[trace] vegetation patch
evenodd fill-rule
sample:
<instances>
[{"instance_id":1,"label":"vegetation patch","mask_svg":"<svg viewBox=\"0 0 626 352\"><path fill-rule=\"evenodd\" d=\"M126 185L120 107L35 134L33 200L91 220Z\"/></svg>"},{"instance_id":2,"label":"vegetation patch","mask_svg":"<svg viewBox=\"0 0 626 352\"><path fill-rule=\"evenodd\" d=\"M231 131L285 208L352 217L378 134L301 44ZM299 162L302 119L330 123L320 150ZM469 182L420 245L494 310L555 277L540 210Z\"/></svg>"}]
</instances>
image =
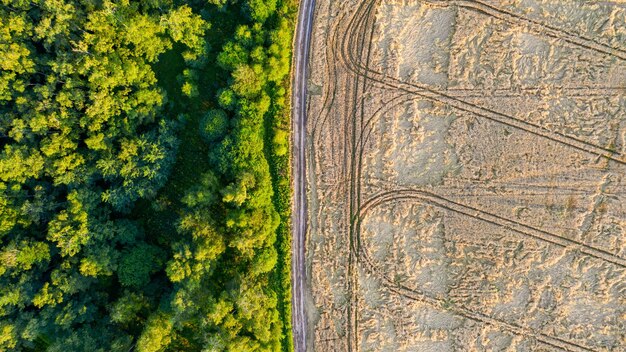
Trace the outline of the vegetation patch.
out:
<instances>
[{"instance_id":1,"label":"vegetation patch","mask_svg":"<svg viewBox=\"0 0 626 352\"><path fill-rule=\"evenodd\" d=\"M40 351L222 351L291 350L290 263L289 114L288 101L292 35L296 5L292 0L116 1L61 0L0 1L0 286L0 350Z\"/></svg>"}]
</instances>

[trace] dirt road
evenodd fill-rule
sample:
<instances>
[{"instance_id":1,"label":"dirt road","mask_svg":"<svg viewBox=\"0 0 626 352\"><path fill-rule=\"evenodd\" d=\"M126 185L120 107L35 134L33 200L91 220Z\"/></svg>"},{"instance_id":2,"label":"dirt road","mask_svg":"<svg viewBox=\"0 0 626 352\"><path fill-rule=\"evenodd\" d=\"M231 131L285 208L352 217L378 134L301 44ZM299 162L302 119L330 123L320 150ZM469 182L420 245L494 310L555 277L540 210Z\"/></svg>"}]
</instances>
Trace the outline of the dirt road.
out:
<instances>
[{"instance_id":1,"label":"dirt road","mask_svg":"<svg viewBox=\"0 0 626 352\"><path fill-rule=\"evenodd\" d=\"M293 237L292 242L292 313L294 348L296 352L306 351L306 342L307 322L304 305L304 291L306 276L305 263L306 205L305 142L306 133L307 83L308 61L315 0L301 0L294 48L292 92L293 169L293 185L294 193L293 197L292 224Z\"/></svg>"}]
</instances>

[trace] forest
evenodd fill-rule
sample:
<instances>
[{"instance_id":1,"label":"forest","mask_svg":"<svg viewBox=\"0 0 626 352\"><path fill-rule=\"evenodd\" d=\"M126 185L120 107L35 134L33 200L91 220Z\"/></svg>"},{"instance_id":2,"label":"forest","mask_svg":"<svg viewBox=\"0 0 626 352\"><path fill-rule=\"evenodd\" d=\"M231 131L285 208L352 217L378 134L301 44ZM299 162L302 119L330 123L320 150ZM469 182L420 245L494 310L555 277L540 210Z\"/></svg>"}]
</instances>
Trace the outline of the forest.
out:
<instances>
[{"instance_id":1,"label":"forest","mask_svg":"<svg viewBox=\"0 0 626 352\"><path fill-rule=\"evenodd\" d=\"M0 351L291 351L290 260L289 80L292 39L297 3L293 0L0 0Z\"/></svg>"}]
</instances>

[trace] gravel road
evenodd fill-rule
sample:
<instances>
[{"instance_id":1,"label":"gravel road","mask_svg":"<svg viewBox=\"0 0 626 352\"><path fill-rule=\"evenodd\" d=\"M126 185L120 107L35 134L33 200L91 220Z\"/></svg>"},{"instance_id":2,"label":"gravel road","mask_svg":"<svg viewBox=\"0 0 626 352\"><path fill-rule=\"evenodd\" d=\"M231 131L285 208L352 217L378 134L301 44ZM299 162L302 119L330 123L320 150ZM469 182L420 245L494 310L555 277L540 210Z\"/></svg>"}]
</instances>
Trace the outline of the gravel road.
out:
<instances>
[{"instance_id":1,"label":"gravel road","mask_svg":"<svg viewBox=\"0 0 626 352\"><path fill-rule=\"evenodd\" d=\"M307 210L306 205L306 171L305 167L306 137L307 79L309 50L315 4L315 0L301 0L298 22L295 35L292 86L292 97L293 169L293 185L294 193L293 197L292 226L293 237L292 242L292 315L294 346L295 352L306 352L307 335L307 321L304 304L304 288L306 283L305 260L305 245Z\"/></svg>"}]
</instances>

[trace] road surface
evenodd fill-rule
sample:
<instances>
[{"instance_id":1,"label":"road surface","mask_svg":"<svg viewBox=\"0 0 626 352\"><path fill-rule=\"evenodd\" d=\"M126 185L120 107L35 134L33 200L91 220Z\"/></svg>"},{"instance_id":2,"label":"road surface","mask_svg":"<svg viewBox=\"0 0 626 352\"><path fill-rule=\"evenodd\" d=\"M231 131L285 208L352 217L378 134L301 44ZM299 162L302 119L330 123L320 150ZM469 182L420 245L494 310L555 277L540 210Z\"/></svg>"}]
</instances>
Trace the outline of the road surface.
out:
<instances>
[{"instance_id":1,"label":"road surface","mask_svg":"<svg viewBox=\"0 0 626 352\"><path fill-rule=\"evenodd\" d=\"M295 352L305 352L307 337L307 319L304 306L305 298L304 288L306 283L305 258L305 246L307 211L306 204L306 164L305 160L306 146L306 124L308 60L315 5L315 0L301 0L298 21L295 36L294 49L292 87L292 132L293 136L292 155L293 185L294 193L293 198L292 223L292 316L294 347Z\"/></svg>"}]
</instances>

